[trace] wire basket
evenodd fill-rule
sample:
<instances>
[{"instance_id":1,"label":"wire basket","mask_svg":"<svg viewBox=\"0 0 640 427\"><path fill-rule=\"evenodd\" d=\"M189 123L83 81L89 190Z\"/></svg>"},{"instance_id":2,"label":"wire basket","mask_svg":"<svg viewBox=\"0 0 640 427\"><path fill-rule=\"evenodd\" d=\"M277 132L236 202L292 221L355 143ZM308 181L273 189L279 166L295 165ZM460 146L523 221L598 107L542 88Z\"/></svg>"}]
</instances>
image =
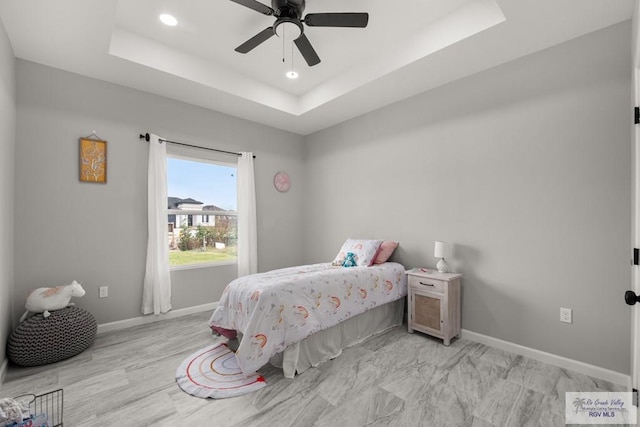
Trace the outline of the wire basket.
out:
<instances>
[{"instance_id":1,"label":"wire basket","mask_svg":"<svg viewBox=\"0 0 640 427\"><path fill-rule=\"evenodd\" d=\"M37 417L44 415L46 419L46 427L63 427L63 389L59 389L50 392L38 395L34 394L28 394L16 397L15 399L30 398L29 403L30 412L37 420ZM17 424L20 426L23 424Z\"/></svg>"}]
</instances>

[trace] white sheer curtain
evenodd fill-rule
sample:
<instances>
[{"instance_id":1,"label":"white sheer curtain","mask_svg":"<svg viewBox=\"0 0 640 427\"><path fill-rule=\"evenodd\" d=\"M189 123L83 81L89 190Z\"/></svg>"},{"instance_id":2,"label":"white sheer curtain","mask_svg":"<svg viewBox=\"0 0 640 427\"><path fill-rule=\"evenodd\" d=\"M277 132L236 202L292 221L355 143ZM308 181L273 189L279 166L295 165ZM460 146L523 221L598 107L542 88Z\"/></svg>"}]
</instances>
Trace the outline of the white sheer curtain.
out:
<instances>
[{"instance_id":1,"label":"white sheer curtain","mask_svg":"<svg viewBox=\"0 0 640 427\"><path fill-rule=\"evenodd\" d=\"M238 177L237 181L238 189L238 215L237 219L238 225L238 277L243 276L257 272L257 227L255 197L255 182L254 177L253 154L250 152L241 152L238 161Z\"/></svg>"},{"instance_id":2,"label":"white sheer curtain","mask_svg":"<svg viewBox=\"0 0 640 427\"><path fill-rule=\"evenodd\" d=\"M148 181L148 239L146 265L143 290L142 309L143 314L158 314L168 312L171 308L171 283L169 265L167 234L167 176L166 143L160 143L158 136L151 134L149 146Z\"/></svg>"}]
</instances>

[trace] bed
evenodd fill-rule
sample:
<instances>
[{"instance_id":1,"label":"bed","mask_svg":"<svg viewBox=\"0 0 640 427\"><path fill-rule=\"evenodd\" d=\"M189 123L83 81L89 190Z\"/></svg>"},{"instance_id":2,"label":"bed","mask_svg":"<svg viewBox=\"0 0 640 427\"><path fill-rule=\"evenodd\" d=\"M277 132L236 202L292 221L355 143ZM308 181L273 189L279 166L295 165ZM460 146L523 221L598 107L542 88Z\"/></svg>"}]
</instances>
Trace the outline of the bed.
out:
<instances>
[{"instance_id":1,"label":"bed","mask_svg":"<svg viewBox=\"0 0 640 427\"><path fill-rule=\"evenodd\" d=\"M239 332L242 336L236 354L239 367L247 374L254 372L269 362L282 368L285 376L289 378L340 354L343 348L350 346L376 333L401 324L403 320L404 302L407 291L407 281L404 268L400 263L388 262L373 264L365 259L365 265L346 268L335 263L323 263L282 269L242 277L235 280L226 287L218 307L212 315L209 324L212 329L227 336L229 332Z\"/></svg>"}]
</instances>

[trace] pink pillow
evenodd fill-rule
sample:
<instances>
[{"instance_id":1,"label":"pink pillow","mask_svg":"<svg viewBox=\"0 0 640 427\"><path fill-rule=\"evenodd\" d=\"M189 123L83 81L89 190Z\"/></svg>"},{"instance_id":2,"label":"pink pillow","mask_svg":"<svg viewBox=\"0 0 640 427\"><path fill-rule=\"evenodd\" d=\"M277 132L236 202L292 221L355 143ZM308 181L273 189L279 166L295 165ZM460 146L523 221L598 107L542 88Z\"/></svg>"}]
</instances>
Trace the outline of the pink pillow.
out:
<instances>
[{"instance_id":1,"label":"pink pillow","mask_svg":"<svg viewBox=\"0 0 640 427\"><path fill-rule=\"evenodd\" d=\"M399 244L398 242L390 241L384 241L380 246L378 251L374 260L374 264L381 264L386 262L390 257Z\"/></svg>"}]
</instances>

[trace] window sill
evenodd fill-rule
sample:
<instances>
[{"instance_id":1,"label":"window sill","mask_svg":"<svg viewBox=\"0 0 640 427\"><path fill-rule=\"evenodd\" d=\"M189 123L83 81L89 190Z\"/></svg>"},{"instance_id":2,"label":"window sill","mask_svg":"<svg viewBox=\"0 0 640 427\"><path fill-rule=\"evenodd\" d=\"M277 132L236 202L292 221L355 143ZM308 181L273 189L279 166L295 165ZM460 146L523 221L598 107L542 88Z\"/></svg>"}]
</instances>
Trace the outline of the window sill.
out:
<instances>
[{"instance_id":1,"label":"window sill","mask_svg":"<svg viewBox=\"0 0 640 427\"><path fill-rule=\"evenodd\" d=\"M192 269L209 268L222 266L233 265L237 265L237 261L220 261L222 262L208 263L192 264L188 265L174 266L170 267L170 271L190 270Z\"/></svg>"}]
</instances>

